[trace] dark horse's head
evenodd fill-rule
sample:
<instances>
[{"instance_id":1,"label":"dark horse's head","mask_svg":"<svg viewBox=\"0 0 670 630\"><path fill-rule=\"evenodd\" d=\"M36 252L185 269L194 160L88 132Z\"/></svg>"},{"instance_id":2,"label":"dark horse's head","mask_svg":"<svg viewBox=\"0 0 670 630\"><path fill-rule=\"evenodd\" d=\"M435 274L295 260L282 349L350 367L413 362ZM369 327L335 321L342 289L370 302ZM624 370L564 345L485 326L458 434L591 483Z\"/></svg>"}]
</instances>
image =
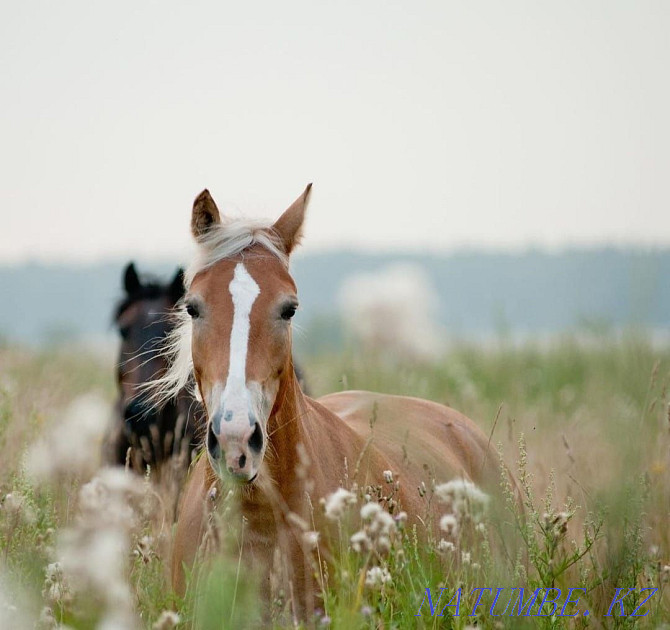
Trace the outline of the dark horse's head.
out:
<instances>
[{"instance_id":1,"label":"dark horse's head","mask_svg":"<svg viewBox=\"0 0 670 630\"><path fill-rule=\"evenodd\" d=\"M169 431L174 439L174 418L164 416L177 415L173 410L155 406L144 387L148 382L163 375L167 367L166 357L161 352L166 336L174 326L170 316L171 311L184 294L183 270L179 269L170 282L164 284L155 280L141 281L134 264L130 262L125 268L123 280L125 294L115 310L115 323L120 335L121 343L117 366L117 381L119 392L119 411L123 418L125 438L129 446L141 447L145 459L163 459L155 449L164 450L163 441ZM125 459L125 452L119 452L119 459ZM124 451L123 444L119 444L119 451ZM147 458L148 452L154 452L153 456Z\"/></svg>"}]
</instances>

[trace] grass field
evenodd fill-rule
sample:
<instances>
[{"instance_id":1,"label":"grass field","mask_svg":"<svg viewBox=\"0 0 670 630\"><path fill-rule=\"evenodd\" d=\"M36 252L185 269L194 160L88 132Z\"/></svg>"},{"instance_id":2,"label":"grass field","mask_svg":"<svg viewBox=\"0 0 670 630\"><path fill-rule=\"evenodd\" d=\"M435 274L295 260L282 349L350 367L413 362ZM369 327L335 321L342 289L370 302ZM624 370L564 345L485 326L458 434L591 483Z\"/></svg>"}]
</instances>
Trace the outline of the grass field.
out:
<instances>
[{"instance_id":1,"label":"grass field","mask_svg":"<svg viewBox=\"0 0 670 630\"><path fill-rule=\"evenodd\" d=\"M361 498L341 522L341 543L333 562L321 576L328 587L313 624L341 628L533 628L670 628L670 418L669 414L670 350L654 348L639 334L622 338L601 337L585 345L568 336L541 347L500 345L486 350L468 346L454 348L435 366L410 365L351 354L312 357L303 361L314 395L345 389L367 389L418 396L448 404L476 420L500 447L504 459L515 472L524 493L525 519L512 503L480 520L472 509L453 510L456 523L445 523L444 537L436 540L394 523L387 545L362 548L350 539L358 529L372 537L370 516L360 518ZM111 411L113 365L75 350L28 351L5 347L0 356L0 628L168 628L175 627L224 628L263 626L253 575L239 565L231 532L232 547L182 603L171 596L165 571L172 528L174 487L146 479L128 480L122 473L98 472L101 433ZM483 587L506 587L494 612L500 614L512 596L511 587L525 588L524 603L535 589L561 588L563 595L555 615L518 616L490 614L492 594L484 593L477 616L470 616L475 599L472 590ZM276 627L291 626L286 594L278 593L270 605ZM589 616L559 617L569 587L582 589L578 606L568 606L566 613L589 609ZM605 616L617 588L636 588L624 601L625 615ZM428 586L435 601L440 587L446 587L436 614L449 602L443 616L431 616L425 597ZM634 618L629 616L650 586L658 589ZM391 490L395 481L380 480L380 493ZM462 598L458 617L454 598L460 586Z\"/></svg>"}]
</instances>

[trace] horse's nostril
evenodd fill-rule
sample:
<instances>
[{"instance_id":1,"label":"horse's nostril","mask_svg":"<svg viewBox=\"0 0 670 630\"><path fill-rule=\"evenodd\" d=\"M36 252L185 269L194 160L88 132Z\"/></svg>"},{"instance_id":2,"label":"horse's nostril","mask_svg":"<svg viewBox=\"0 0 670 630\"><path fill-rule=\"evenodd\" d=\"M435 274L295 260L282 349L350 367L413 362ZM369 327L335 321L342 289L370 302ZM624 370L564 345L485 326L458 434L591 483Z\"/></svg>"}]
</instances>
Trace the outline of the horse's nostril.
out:
<instances>
[{"instance_id":1,"label":"horse's nostril","mask_svg":"<svg viewBox=\"0 0 670 630\"><path fill-rule=\"evenodd\" d=\"M242 469L243 469L246 463L246 455L242 454L239 459L239 468Z\"/></svg>"},{"instance_id":2,"label":"horse's nostril","mask_svg":"<svg viewBox=\"0 0 670 630\"><path fill-rule=\"evenodd\" d=\"M256 421L254 430L249 440L248 444L251 449L257 452L261 452L263 445L263 435L262 430L260 424Z\"/></svg>"},{"instance_id":3,"label":"horse's nostril","mask_svg":"<svg viewBox=\"0 0 670 630\"><path fill-rule=\"evenodd\" d=\"M221 455L221 451L219 443L214 433L210 423L208 430L207 443L207 447L210 454L214 459L218 459Z\"/></svg>"}]
</instances>

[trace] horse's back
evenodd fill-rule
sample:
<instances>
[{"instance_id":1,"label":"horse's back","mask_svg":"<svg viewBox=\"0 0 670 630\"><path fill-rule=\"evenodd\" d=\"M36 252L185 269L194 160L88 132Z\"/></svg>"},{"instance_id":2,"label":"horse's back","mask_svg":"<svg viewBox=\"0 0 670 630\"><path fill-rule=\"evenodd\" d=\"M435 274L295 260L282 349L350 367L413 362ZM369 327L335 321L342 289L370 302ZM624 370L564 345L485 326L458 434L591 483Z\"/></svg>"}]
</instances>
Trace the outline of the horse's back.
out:
<instances>
[{"instance_id":1,"label":"horse's back","mask_svg":"<svg viewBox=\"0 0 670 630\"><path fill-rule=\"evenodd\" d=\"M366 440L372 435L372 443L389 457L398 468L397 473L409 472L410 476L427 480L426 466L437 482L445 481L455 476L464 476L486 486L493 484L499 479L498 459L496 454L490 447L487 438L475 423L458 411L431 401L410 397L389 395L364 391L346 391L321 397L317 401L341 418Z\"/></svg>"}]
</instances>

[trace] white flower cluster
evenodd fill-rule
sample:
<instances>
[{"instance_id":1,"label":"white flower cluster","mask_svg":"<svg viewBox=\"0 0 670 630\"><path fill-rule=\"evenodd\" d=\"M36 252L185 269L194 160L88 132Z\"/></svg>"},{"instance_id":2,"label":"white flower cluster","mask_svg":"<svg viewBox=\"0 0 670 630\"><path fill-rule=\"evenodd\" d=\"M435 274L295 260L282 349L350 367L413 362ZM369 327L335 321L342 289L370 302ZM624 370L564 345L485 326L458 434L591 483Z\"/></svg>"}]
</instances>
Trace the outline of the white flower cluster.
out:
<instances>
[{"instance_id":1,"label":"white flower cluster","mask_svg":"<svg viewBox=\"0 0 670 630\"><path fill-rule=\"evenodd\" d=\"M455 516L459 523L466 519L479 523L485 515L489 501L489 497L474 484L470 481L465 479L455 479L450 481L436 486L434 492L439 501L445 504L447 511Z\"/></svg>"},{"instance_id":2,"label":"white flower cluster","mask_svg":"<svg viewBox=\"0 0 670 630\"><path fill-rule=\"evenodd\" d=\"M42 595L49 610L56 606L61 606L67 603L71 600L71 593L64 576L61 564L56 562L48 565L45 572L45 581L43 586Z\"/></svg>"},{"instance_id":3,"label":"white flower cluster","mask_svg":"<svg viewBox=\"0 0 670 630\"><path fill-rule=\"evenodd\" d=\"M454 553L457 548L456 544L461 537L461 530L468 523L474 523L474 531L483 535L487 532L483 521L488 505L489 497L470 481L463 479L455 479L434 487L434 495L440 502L446 506L447 512L440 518L439 525L441 530L445 533L446 539L440 539L437 545L437 552L447 555ZM471 557L469 552L461 550L461 564L466 565L471 565ZM472 563L473 570L479 567L476 563Z\"/></svg>"},{"instance_id":4,"label":"white flower cluster","mask_svg":"<svg viewBox=\"0 0 670 630\"><path fill-rule=\"evenodd\" d=\"M150 508L147 502L147 484L133 474L117 468L101 469L95 478L81 488L78 499L79 511L75 524L61 532L57 545L57 552L61 562L48 566L45 584L45 599L47 604L52 604L55 597L69 592L61 584L68 584L74 593L82 593L98 602L103 616L98 628L134 628L138 626L134 608L134 595L126 579L126 565L130 555L131 535L139 526L139 515ZM150 555L150 538L143 538L138 545L145 557Z\"/></svg>"},{"instance_id":5,"label":"white flower cluster","mask_svg":"<svg viewBox=\"0 0 670 630\"><path fill-rule=\"evenodd\" d=\"M566 512L562 512L555 514L543 513L543 523L545 531L551 536L556 539L562 538L567 532L567 525L572 515Z\"/></svg>"},{"instance_id":6,"label":"white flower cluster","mask_svg":"<svg viewBox=\"0 0 670 630\"><path fill-rule=\"evenodd\" d=\"M391 548L391 540L396 531L397 524L394 518L376 502L369 502L362 506L360 513L361 518L363 522L363 528L354 534L350 540L353 549L358 552L365 552L370 550L374 550L380 554L384 554L389 552Z\"/></svg>"},{"instance_id":7,"label":"white flower cluster","mask_svg":"<svg viewBox=\"0 0 670 630\"><path fill-rule=\"evenodd\" d=\"M326 517L331 520L338 520L343 517L349 506L355 504L357 500L355 494L342 488L338 488L336 491L329 495L326 499L321 499L324 505Z\"/></svg>"},{"instance_id":8,"label":"white flower cluster","mask_svg":"<svg viewBox=\"0 0 670 630\"><path fill-rule=\"evenodd\" d=\"M371 588L379 588L391 583L392 579L391 575L387 568L376 566L367 571L365 585Z\"/></svg>"},{"instance_id":9,"label":"white flower cluster","mask_svg":"<svg viewBox=\"0 0 670 630\"><path fill-rule=\"evenodd\" d=\"M0 510L8 527L14 527L20 524L32 524L35 520L35 512L24 495L14 492L5 495L4 499L0 503Z\"/></svg>"},{"instance_id":10,"label":"white flower cluster","mask_svg":"<svg viewBox=\"0 0 670 630\"><path fill-rule=\"evenodd\" d=\"M160 616L153 626L153 630L171 630L179 624L181 620L178 614L173 611L166 611L168 610L162 612Z\"/></svg>"},{"instance_id":11,"label":"white flower cluster","mask_svg":"<svg viewBox=\"0 0 670 630\"><path fill-rule=\"evenodd\" d=\"M10 630L34 630L34 624L27 612L29 610L28 603L24 593L20 592L16 580L12 580L5 576L0 566L0 628Z\"/></svg>"},{"instance_id":12,"label":"white flower cluster","mask_svg":"<svg viewBox=\"0 0 670 630\"><path fill-rule=\"evenodd\" d=\"M54 423L43 438L32 445L27 454L26 469L30 477L37 482L51 482L64 476L70 475L88 477L93 474L100 464L101 443L109 422L109 405L103 397L93 392L76 398L68 407L58 421Z\"/></svg>"}]
</instances>

